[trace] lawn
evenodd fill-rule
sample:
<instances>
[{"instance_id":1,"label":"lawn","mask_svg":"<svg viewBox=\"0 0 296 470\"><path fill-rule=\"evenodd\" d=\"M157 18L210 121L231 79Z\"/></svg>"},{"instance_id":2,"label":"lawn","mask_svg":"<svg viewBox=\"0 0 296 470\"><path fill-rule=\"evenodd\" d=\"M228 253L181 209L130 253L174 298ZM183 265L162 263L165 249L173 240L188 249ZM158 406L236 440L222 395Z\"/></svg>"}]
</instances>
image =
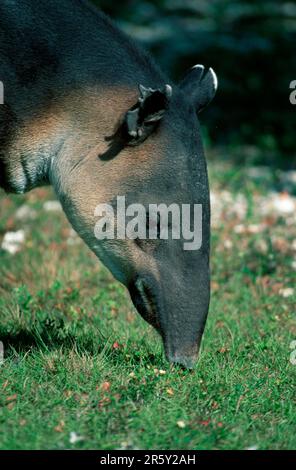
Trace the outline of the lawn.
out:
<instances>
[{"instance_id":1,"label":"lawn","mask_svg":"<svg viewBox=\"0 0 296 470\"><path fill-rule=\"evenodd\" d=\"M107 271L74 234L59 207L53 203L54 196L50 189L38 189L22 197L0 195L0 247L7 232L23 230L24 241L19 243L17 254L0 249L0 339L4 347L4 361L0 367L0 449L296 449L296 398L295 389L296 367L290 360L292 341L296 339L295 303L296 253L296 181L295 174L233 164L224 159L212 158L209 167L213 201L212 257L212 295L210 311L198 365L193 372L170 366L164 358L160 339L133 309L126 291Z\"/></svg>"}]
</instances>

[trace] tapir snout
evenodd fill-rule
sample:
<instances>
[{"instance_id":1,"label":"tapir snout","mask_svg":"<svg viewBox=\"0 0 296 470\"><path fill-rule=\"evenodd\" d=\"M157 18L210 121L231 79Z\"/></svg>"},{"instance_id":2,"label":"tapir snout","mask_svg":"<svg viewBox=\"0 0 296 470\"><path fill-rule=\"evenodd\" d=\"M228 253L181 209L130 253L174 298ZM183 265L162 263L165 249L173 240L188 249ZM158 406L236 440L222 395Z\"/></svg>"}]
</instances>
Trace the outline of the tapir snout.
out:
<instances>
[{"instance_id":1,"label":"tapir snout","mask_svg":"<svg viewBox=\"0 0 296 470\"><path fill-rule=\"evenodd\" d=\"M208 312L210 293L210 282L208 258L205 254L194 256L198 267L193 270L190 277L183 275L177 260L172 267L166 262L160 270L160 281L146 274L138 277L130 284L129 289L133 302L139 312L146 321L155 327L162 337L166 356L169 362L179 364L192 370L197 360Z\"/></svg>"}]
</instances>

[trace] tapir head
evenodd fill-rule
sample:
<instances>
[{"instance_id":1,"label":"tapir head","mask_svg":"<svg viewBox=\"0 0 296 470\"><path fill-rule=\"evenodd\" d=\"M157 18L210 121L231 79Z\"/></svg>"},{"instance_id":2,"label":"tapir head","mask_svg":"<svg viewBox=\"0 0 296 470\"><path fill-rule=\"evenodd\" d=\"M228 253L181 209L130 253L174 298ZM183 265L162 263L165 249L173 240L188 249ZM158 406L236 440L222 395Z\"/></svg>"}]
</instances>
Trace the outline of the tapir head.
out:
<instances>
[{"instance_id":1,"label":"tapir head","mask_svg":"<svg viewBox=\"0 0 296 470\"><path fill-rule=\"evenodd\" d=\"M64 163L64 170L56 179L64 209L77 231L118 280L126 285L136 308L143 318L157 329L163 339L166 355L169 361L191 368L196 361L208 312L210 292L209 261L210 233L210 208L207 173L197 115L214 97L217 87L217 80L214 72L199 65L192 68L178 87L163 84L159 89L147 83L139 84L138 89L107 90L105 94L104 117L100 114L100 125L98 131L103 128L104 132L95 145L89 144L90 150L69 164Z\"/></svg>"}]
</instances>

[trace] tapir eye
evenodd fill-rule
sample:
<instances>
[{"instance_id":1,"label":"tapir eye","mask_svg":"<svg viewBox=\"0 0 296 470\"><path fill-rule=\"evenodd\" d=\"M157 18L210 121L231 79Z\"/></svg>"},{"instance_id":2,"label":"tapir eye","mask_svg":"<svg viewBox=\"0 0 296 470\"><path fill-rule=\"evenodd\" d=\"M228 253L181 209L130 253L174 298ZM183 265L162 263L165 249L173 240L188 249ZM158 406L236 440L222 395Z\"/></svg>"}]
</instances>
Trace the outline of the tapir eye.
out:
<instances>
[{"instance_id":1,"label":"tapir eye","mask_svg":"<svg viewBox=\"0 0 296 470\"><path fill-rule=\"evenodd\" d=\"M135 243L143 250L146 251L152 249L154 249L155 245L152 241L160 240L161 230L161 222L159 214L158 213L156 218L149 216L149 214L147 211L146 216L146 238L144 239L139 238L135 239Z\"/></svg>"}]
</instances>

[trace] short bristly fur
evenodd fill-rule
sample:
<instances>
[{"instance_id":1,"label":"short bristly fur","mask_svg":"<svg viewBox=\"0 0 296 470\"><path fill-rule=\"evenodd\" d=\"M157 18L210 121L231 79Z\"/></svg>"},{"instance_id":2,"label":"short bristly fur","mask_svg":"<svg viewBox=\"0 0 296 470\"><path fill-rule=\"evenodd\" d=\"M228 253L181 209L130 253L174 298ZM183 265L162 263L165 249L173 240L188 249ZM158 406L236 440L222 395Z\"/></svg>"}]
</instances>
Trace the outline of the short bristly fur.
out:
<instances>
[{"instance_id":1,"label":"short bristly fur","mask_svg":"<svg viewBox=\"0 0 296 470\"><path fill-rule=\"evenodd\" d=\"M129 288L133 300L140 313L160 331L169 360L191 366L196 356L207 316L209 300L209 200L207 174L196 113L207 104L215 94L217 83L214 72L199 66L191 70L179 87L172 85L147 54L116 28L107 17L83 0L24 0L20 2L2 0L0 6L0 80L4 83L5 99L0 108L0 186L9 192L22 193L44 184L52 184L72 225L89 246L109 268L115 276ZM199 203L203 205L203 244L200 250L188 253L182 249L182 240L157 240L140 244L134 240L112 240L98 241L94 235L94 211L97 204L114 201L117 195L125 195L128 202L139 202L145 205L151 202Z\"/></svg>"}]
</instances>

